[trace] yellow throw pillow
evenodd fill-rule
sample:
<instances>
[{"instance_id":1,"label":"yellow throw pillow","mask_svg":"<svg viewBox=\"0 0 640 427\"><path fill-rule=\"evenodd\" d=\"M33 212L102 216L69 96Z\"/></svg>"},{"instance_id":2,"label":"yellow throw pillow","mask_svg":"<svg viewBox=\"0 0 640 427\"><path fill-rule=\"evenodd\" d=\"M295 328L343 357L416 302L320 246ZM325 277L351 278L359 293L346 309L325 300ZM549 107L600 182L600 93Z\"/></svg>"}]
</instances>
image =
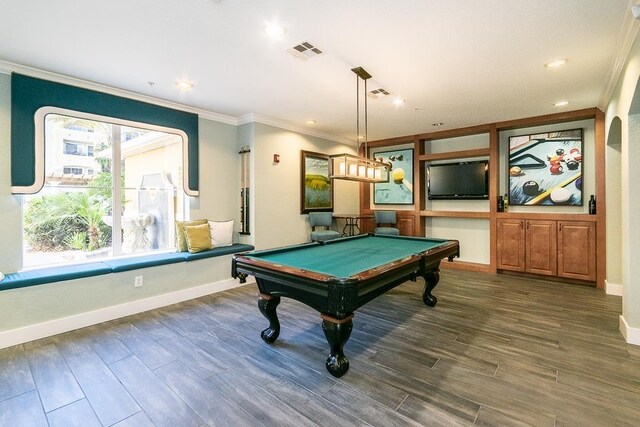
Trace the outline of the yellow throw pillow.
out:
<instances>
[{"instance_id":1,"label":"yellow throw pillow","mask_svg":"<svg viewBox=\"0 0 640 427\"><path fill-rule=\"evenodd\" d=\"M176 250L179 252L184 252L188 250L185 234L183 227L186 226L200 225L205 224L209 224L205 218L201 220L185 221L175 221L176 234L175 238L176 244Z\"/></svg>"},{"instance_id":2,"label":"yellow throw pillow","mask_svg":"<svg viewBox=\"0 0 640 427\"><path fill-rule=\"evenodd\" d=\"M188 251L191 253L195 253L211 249L213 248L210 237L209 224L201 224L203 225L184 226L183 228L187 244Z\"/></svg>"}]
</instances>

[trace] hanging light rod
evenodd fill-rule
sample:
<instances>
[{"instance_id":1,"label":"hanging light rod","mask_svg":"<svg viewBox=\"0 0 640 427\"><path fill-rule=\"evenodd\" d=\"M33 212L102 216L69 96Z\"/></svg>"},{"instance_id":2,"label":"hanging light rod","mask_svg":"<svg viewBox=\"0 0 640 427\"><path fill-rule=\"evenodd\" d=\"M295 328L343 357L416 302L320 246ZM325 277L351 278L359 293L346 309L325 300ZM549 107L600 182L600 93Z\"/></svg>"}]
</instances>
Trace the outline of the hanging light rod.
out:
<instances>
[{"instance_id":1,"label":"hanging light rod","mask_svg":"<svg viewBox=\"0 0 640 427\"><path fill-rule=\"evenodd\" d=\"M339 179L371 183L380 183L389 181L389 172L391 168L390 164L367 158L368 154L368 140L367 97L367 80L372 77L368 72L361 67L356 67L351 70L357 75L357 97L356 153L362 153L364 157L347 153L338 154L329 156L331 169L330 176L331 179ZM360 80L364 80L364 134L362 146L359 141L360 135L360 91L359 86Z\"/></svg>"},{"instance_id":2,"label":"hanging light rod","mask_svg":"<svg viewBox=\"0 0 640 427\"><path fill-rule=\"evenodd\" d=\"M356 68L351 69L357 76L363 80L367 80L371 78L372 77L364 68L360 67L356 67Z\"/></svg>"}]
</instances>

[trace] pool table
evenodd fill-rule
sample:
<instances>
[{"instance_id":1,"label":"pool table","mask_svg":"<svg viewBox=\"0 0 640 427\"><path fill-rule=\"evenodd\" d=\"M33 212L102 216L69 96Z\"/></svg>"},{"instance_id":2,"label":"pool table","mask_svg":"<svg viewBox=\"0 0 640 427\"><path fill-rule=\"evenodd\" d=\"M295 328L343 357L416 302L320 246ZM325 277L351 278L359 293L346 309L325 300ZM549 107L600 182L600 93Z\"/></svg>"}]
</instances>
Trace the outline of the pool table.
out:
<instances>
[{"instance_id":1,"label":"pool table","mask_svg":"<svg viewBox=\"0 0 640 427\"><path fill-rule=\"evenodd\" d=\"M422 298L425 304L434 307L438 301L431 293L439 280L439 266L442 259L447 258L451 261L460 254L458 241L429 238L373 235L369 234L326 241L309 243L281 248L235 254L232 260L232 276L244 283L248 275L255 276L259 290L258 305L260 312L269 320L269 327L262 331L261 336L266 343L273 343L279 335L280 325L276 312L281 297L293 298L320 312L323 330L330 347L330 354L326 363L327 371L339 378L346 373L350 364L342 349L351 335L354 311L373 299L408 280L415 281L418 275L426 280Z\"/></svg>"}]
</instances>

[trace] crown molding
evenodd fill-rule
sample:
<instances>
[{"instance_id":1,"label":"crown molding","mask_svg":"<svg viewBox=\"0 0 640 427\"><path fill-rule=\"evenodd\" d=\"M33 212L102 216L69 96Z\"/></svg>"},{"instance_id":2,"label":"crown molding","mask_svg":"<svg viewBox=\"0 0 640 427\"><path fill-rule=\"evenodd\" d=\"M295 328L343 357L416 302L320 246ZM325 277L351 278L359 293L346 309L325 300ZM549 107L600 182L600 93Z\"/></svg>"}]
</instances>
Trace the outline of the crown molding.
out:
<instances>
[{"instance_id":1,"label":"crown molding","mask_svg":"<svg viewBox=\"0 0 640 427\"><path fill-rule=\"evenodd\" d=\"M353 141L325 132L307 128L282 120L259 114L251 113L236 117L229 116L177 103L98 83L76 78L0 60L0 73L7 74L15 72L37 78L41 78L65 84L71 84L75 86L123 97L196 114L201 118L237 126L248 123L255 122L276 127L306 135L316 137L343 144L354 144Z\"/></svg>"},{"instance_id":2,"label":"crown molding","mask_svg":"<svg viewBox=\"0 0 640 427\"><path fill-rule=\"evenodd\" d=\"M355 145L354 141L325 132L296 125L289 122L264 115L253 113L248 113L237 118L237 124L240 125L250 123L259 123L306 135L320 138L343 144L351 145Z\"/></svg>"},{"instance_id":3,"label":"crown molding","mask_svg":"<svg viewBox=\"0 0 640 427\"><path fill-rule=\"evenodd\" d=\"M612 97L621 76L630 51L640 28L640 22L633 17L630 10L631 6L635 4L635 0L630 0L629 7L622 24L617 44L618 48L616 54L612 67L605 81L598 106L601 111L605 111Z\"/></svg>"},{"instance_id":4,"label":"crown molding","mask_svg":"<svg viewBox=\"0 0 640 427\"><path fill-rule=\"evenodd\" d=\"M13 63L6 61L0 60L0 73L9 74L14 72L37 78L41 78L60 83L69 84L87 89L149 103L178 110L196 114L202 118L237 126L238 122L236 118L202 109L197 108L182 104L129 91L98 83L59 74Z\"/></svg>"}]
</instances>

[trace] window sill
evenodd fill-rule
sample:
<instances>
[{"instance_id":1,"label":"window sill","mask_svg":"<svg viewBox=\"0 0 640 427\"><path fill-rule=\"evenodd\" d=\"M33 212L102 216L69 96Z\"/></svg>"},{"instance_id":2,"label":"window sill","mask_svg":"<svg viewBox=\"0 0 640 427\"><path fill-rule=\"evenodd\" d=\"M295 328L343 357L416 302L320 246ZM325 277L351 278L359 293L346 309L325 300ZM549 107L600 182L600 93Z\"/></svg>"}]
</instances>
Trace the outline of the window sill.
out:
<instances>
[{"instance_id":1,"label":"window sill","mask_svg":"<svg viewBox=\"0 0 640 427\"><path fill-rule=\"evenodd\" d=\"M243 244L234 244L230 246L216 248L198 253L180 252L165 253L118 259L108 260L70 266L59 266L14 273L5 275L4 280L0 281L0 291L82 278L97 276L181 262L187 262L252 250L254 246Z\"/></svg>"}]
</instances>

